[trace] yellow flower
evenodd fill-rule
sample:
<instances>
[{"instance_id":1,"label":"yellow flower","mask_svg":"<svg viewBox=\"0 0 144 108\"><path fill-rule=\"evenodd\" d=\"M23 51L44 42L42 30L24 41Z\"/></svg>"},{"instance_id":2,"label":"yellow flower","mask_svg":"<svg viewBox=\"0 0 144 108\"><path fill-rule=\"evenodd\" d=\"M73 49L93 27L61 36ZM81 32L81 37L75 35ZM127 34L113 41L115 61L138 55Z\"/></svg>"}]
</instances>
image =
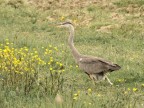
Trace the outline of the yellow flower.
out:
<instances>
[{"instance_id":1,"label":"yellow flower","mask_svg":"<svg viewBox=\"0 0 144 108\"><path fill-rule=\"evenodd\" d=\"M9 41L9 39L5 39L5 41Z\"/></svg>"},{"instance_id":2,"label":"yellow flower","mask_svg":"<svg viewBox=\"0 0 144 108\"><path fill-rule=\"evenodd\" d=\"M125 91L124 94L127 94L129 92Z\"/></svg>"},{"instance_id":3,"label":"yellow flower","mask_svg":"<svg viewBox=\"0 0 144 108\"><path fill-rule=\"evenodd\" d=\"M51 61L53 58L54 57L50 57Z\"/></svg>"},{"instance_id":4,"label":"yellow flower","mask_svg":"<svg viewBox=\"0 0 144 108\"><path fill-rule=\"evenodd\" d=\"M118 82L121 82L123 80L119 79L118 78Z\"/></svg>"},{"instance_id":5,"label":"yellow flower","mask_svg":"<svg viewBox=\"0 0 144 108\"><path fill-rule=\"evenodd\" d=\"M58 65L63 66L63 64L61 63Z\"/></svg>"},{"instance_id":6,"label":"yellow flower","mask_svg":"<svg viewBox=\"0 0 144 108\"><path fill-rule=\"evenodd\" d=\"M39 52L35 51L33 52L37 54Z\"/></svg>"},{"instance_id":7,"label":"yellow flower","mask_svg":"<svg viewBox=\"0 0 144 108\"><path fill-rule=\"evenodd\" d=\"M144 84L141 85L144 87Z\"/></svg>"},{"instance_id":8,"label":"yellow flower","mask_svg":"<svg viewBox=\"0 0 144 108\"><path fill-rule=\"evenodd\" d=\"M53 45L49 45L50 49L52 46Z\"/></svg>"},{"instance_id":9,"label":"yellow flower","mask_svg":"<svg viewBox=\"0 0 144 108\"><path fill-rule=\"evenodd\" d=\"M90 101L89 104L90 105L91 105Z\"/></svg>"},{"instance_id":10,"label":"yellow flower","mask_svg":"<svg viewBox=\"0 0 144 108\"><path fill-rule=\"evenodd\" d=\"M73 100L77 100L79 98L77 97L73 97Z\"/></svg>"},{"instance_id":11,"label":"yellow flower","mask_svg":"<svg viewBox=\"0 0 144 108\"><path fill-rule=\"evenodd\" d=\"M130 91L130 88L128 88L128 91Z\"/></svg>"},{"instance_id":12,"label":"yellow flower","mask_svg":"<svg viewBox=\"0 0 144 108\"><path fill-rule=\"evenodd\" d=\"M52 53L52 50L49 50L49 53Z\"/></svg>"},{"instance_id":13,"label":"yellow flower","mask_svg":"<svg viewBox=\"0 0 144 108\"><path fill-rule=\"evenodd\" d=\"M77 20L73 20L73 23L76 24L77 24Z\"/></svg>"},{"instance_id":14,"label":"yellow flower","mask_svg":"<svg viewBox=\"0 0 144 108\"><path fill-rule=\"evenodd\" d=\"M7 42L6 45L9 45L9 42Z\"/></svg>"},{"instance_id":15,"label":"yellow flower","mask_svg":"<svg viewBox=\"0 0 144 108\"><path fill-rule=\"evenodd\" d=\"M49 53L47 52L43 53L46 55Z\"/></svg>"},{"instance_id":16,"label":"yellow flower","mask_svg":"<svg viewBox=\"0 0 144 108\"><path fill-rule=\"evenodd\" d=\"M50 68L51 72L53 69L54 68Z\"/></svg>"},{"instance_id":17,"label":"yellow flower","mask_svg":"<svg viewBox=\"0 0 144 108\"><path fill-rule=\"evenodd\" d=\"M63 54L65 51L62 51Z\"/></svg>"},{"instance_id":18,"label":"yellow flower","mask_svg":"<svg viewBox=\"0 0 144 108\"><path fill-rule=\"evenodd\" d=\"M53 48L57 51L58 51L58 48L56 47Z\"/></svg>"},{"instance_id":19,"label":"yellow flower","mask_svg":"<svg viewBox=\"0 0 144 108\"><path fill-rule=\"evenodd\" d=\"M63 16L59 19L62 21L66 18Z\"/></svg>"},{"instance_id":20,"label":"yellow flower","mask_svg":"<svg viewBox=\"0 0 144 108\"><path fill-rule=\"evenodd\" d=\"M76 92L74 95L75 97L79 95L77 94Z\"/></svg>"},{"instance_id":21,"label":"yellow flower","mask_svg":"<svg viewBox=\"0 0 144 108\"><path fill-rule=\"evenodd\" d=\"M138 89L137 88L133 88L133 90L135 93Z\"/></svg>"},{"instance_id":22,"label":"yellow flower","mask_svg":"<svg viewBox=\"0 0 144 108\"><path fill-rule=\"evenodd\" d=\"M78 68L78 65L76 65L76 68Z\"/></svg>"},{"instance_id":23,"label":"yellow flower","mask_svg":"<svg viewBox=\"0 0 144 108\"><path fill-rule=\"evenodd\" d=\"M88 92L89 93L93 92L92 91L89 87Z\"/></svg>"},{"instance_id":24,"label":"yellow flower","mask_svg":"<svg viewBox=\"0 0 144 108\"><path fill-rule=\"evenodd\" d=\"M99 97L101 97L101 94L96 95Z\"/></svg>"},{"instance_id":25,"label":"yellow flower","mask_svg":"<svg viewBox=\"0 0 144 108\"><path fill-rule=\"evenodd\" d=\"M50 62L53 62L53 60L50 60Z\"/></svg>"},{"instance_id":26,"label":"yellow flower","mask_svg":"<svg viewBox=\"0 0 144 108\"><path fill-rule=\"evenodd\" d=\"M61 73L60 69L58 72L59 73Z\"/></svg>"}]
</instances>

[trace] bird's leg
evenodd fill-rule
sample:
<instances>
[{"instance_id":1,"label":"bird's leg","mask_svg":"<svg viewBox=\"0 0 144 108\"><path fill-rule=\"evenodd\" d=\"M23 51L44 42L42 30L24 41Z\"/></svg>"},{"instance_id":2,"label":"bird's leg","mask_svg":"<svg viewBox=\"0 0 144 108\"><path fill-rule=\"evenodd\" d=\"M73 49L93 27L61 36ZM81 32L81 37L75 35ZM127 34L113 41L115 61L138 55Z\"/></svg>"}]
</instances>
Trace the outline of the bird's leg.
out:
<instances>
[{"instance_id":1,"label":"bird's leg","mask_svg":"<svg viewBox=\"0 0 144 108\"><path fill-rule=\"evenodd\" d=\"M105 77L110 84L110 85L114 85L113 84L105 74Z\"/></svg>"},{"instance_id":2,"label":"bird's leg","mask_svg":"<svg viewBox=\"0 0 144 108\"><path fill-rule=\"evenodd\" d=\"M89 74L89 78L92 80L94 85L96 85L96 79L94 75L93 74Z\"/></svg>"}]
</instances>

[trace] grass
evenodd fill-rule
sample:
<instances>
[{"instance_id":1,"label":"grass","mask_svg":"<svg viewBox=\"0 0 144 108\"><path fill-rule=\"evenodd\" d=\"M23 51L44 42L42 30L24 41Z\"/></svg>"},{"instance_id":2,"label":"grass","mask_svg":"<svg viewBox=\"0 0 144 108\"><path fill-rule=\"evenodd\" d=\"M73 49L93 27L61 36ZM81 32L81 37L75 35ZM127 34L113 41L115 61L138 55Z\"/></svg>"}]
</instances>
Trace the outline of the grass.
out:
<instances>
[{"instance_id":1,"label":"grass","mask_svg":"<svg viewBox=\"0 0 144 108\"><path fill-rule=\"evenodd\" d=\"M29 49L29 53L33 52L33 48L37 51L42 60L47 61L50 56L45 56L43 51L51 45L53 49L57 46L59 53L53 53L54 60L62 62L65 71L62 75L63 79L63 83L60 83L63 89L59 89L56 93L51 93L50 89L52 82L51 78L49 75L49 85L45 87L49 90L45 92L42 85L36 85L35 81L33 87L29 93L25 94L21 88L17 89L17 86L10 87L2 88L2 77L0 83L1 88L0 95L0 107L3 108L41 108L50 107L54 108L58 107L65 108L69 107L72 108L112 108L138 108L143 107L144 97L144 82L143 73L144 69L143 66L144 60L143 56L144 52L143 47L144 49L144 20L143 22L144 15L143 6L144 8L143 0L126 0L128 1L120 0L116 1L112 0L108 0L104 2L100 0L96 2L92 0L91 3L87 1L73 1L73 3L68 0L64 2L56 1L45 1L44 3L33 0L29 2L25 0L14 0L5 2L4 0L0 0L0 43L5 45L5 40L9 39L9 43L13 43L13 48L18 49L26 47ZM95 85L90 80L76 65L73 59L67 42L68 34L67 30L58 28L52 23L67 21L65 20L71 20L75 26L75 40L74 40L76 48L83 54L91 55L101 57L119 64L123 68L120 70L112 73L109 77L114 84L112 87L105 80ZM48 65L43 67L39 68L40 76L42 72L44 76L46 71L50 76L50 67ZM56 101L55 98L58 93L60 101ZM38 65L34 67L37 69ZM61 53L62 50L65 53ZM57 77L53 77L57 80ZM41 83L45 85L45 82Z\"/></svg>"}]
</instances>

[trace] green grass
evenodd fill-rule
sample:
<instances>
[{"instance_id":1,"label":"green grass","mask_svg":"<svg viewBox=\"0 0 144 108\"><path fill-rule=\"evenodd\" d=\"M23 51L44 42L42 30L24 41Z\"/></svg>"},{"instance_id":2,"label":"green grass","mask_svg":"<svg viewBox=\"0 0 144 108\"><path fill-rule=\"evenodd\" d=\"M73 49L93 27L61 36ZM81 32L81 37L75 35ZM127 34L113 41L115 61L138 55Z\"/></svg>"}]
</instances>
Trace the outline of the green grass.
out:
<instances>
[{"instance_id":1,"label":"green grass","mask_svg":"<svg viewBox=\"0 0 144 108\"><path fill-rule=\"evenodd\" d=\"M37 4L34 2L30 5L24 2L14 2L8 3L0 0L0 43L4 43L5 39L9 39L9 41L14 43L15 48L28 47L31 51L34 47L38 50L40 55L43 56L42 47L47 47L50 45L57 46L60 51L66 51L60 58L57 58L57 55L54 55L57 59L62 61L65 68L63 89L58 92L63 98L63 104L57 104L55 101L55 95L46 94L36 87L32 90L30 94L24 95L23 93L17 94L16 90L10 89L1 89L0 94L0 108L43 108L47 107L54 108L58 107L63 108L123 108L142 108L144 105L144 84L144 69L143 65L144 61L143 54L144 56L144 19L144 11L140 11L144 8L143 0L126 0L118 0L116 3L115 0L109 0L104 4L114 3L112 4L116 7L111 9L111 5L102 5L105 3L100 2L91 4L87 2L82 3L83 1L76 3L75 0L73 4L68 0L62 4L63 7L59 8L59 1L54 1L53 5L49 6L47 2L41 6L42 4ZM76 22L75 25L75 40L74 40L76 48L83 54L97 56L114 62L118 64L122 67L121 70L112 73L108 76L114 84L113 86L110 86L107 81L103 81L97 84L98 85L93 85L92 81L78 68L77 68L67 43L68 34L67 29L61 29L56 27L53 23L62 22L66 20L72 20L72 22ZM138 9L138 5L142 8L138 11L127 10L128 4L137 4L137 6L132 8ZM72 99L74 94L78 94L77 100ZM89 87L93 92L88 92ZM21 1L19 0L11 0L14 1Z\"/></svg>"}]
</instances>

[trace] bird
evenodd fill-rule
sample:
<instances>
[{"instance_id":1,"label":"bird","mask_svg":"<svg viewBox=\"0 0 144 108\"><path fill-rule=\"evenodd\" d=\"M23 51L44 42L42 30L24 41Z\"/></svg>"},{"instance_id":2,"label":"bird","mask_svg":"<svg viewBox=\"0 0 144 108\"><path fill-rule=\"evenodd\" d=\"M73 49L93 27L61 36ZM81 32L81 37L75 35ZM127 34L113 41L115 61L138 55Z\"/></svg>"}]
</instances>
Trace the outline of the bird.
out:
<instances>
[{"instance_id":1,"label":"bird","mask_svg":"<svg viewBox=\"0 0 144 108\"><path fill-rule=\"evenodd\" d=\"M107 79L107 80L110 85L114 85L113 84L107 76L108 73L118 70L121 68L118 64L115 64L102 58L93 56L86 55L80 54L78 50L75 48L74 43L74 29L75 31L73 24L70 22L65 22L61 23L58 23L59 27L65 27L69 29L69 36L68 41L69 47L71 50L71 52L75 61L81 70L83 70L89 77L89 78L95 82L99 82L99 81Z\"/></svg>"}]
</instances>

